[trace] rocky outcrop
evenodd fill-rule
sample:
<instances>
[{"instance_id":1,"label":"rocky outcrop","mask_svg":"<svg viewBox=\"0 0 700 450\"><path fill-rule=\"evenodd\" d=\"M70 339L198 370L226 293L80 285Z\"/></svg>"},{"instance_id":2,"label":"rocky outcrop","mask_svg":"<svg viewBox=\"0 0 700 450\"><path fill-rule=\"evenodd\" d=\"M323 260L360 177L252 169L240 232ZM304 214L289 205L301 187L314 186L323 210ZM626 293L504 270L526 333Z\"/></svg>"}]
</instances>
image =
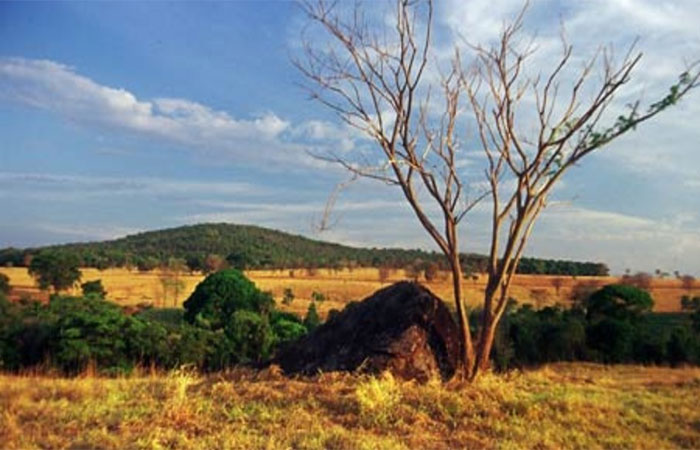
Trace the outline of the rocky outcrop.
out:
<instances>
[{"instance_id":1,"label":"rocky outcrop","mask_svg":"<svg viewBox=\"0 0 700 450\"><path fill-rule=\"evenodd\" d=\"M342 312L334 315L324 324L305 337L282 350L274 361L288 374L311 374L334 371L357 371L375 373L388 370L398 377L424 381L436 374L446 380L455 373L459 345L458 328L445 304L424 286L409 282L400 282L378 291L361 302L349 304Z\"/></svg>"}]
</instances>

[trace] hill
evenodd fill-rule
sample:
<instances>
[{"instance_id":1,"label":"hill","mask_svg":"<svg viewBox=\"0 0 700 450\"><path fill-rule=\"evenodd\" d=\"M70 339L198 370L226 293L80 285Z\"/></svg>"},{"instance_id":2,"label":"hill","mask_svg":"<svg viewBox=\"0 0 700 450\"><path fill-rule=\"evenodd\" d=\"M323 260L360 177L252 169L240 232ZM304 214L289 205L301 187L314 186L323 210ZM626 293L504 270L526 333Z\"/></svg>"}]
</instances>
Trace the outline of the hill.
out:
<instances>
[{"instance_id":1,"label":"hill","mask_svg":"<svg viewBox=\"0 0 700 450\"><path fill-rule=\"evenodd\" d=\"M47 248L75 254L84 267L106 268L135 266L146 271L167 263L174 258L183 260L191 270L205 270L207 257L225 258L230 266L249 269L307 267L341 268L351 266L404 268L412 265L422 267L432 262L441 264L443 259L440 254L433 252L392 248L360 248L310 239L302 236L256 226L220 223L216 224L200 224L140 233L113 240L100 242L78 243L27 249L8 248L0 250L0 266L26 266L32 255ZM531 274L594 275L607 275L608 269L605 264L600 263L548 260L524 258L518 271ZM484 255L466 254L462 257L466 272L481 272L486 260Z\"/></svg>"}]
</instances>

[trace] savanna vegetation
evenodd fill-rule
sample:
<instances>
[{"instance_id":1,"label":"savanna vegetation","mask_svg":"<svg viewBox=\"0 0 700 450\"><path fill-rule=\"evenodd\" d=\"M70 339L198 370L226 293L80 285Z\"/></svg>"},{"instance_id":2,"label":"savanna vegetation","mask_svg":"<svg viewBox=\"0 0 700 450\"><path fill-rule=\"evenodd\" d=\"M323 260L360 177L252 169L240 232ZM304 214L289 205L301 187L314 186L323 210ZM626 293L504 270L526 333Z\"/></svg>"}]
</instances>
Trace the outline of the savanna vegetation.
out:
<instances>
[{"instance_id":1,"label":"savanna vegetation","mask_svg":"<svg viewBox=\"0 0 700 450\"><path fill-rule=\"evenodd\" d=\"M0 250L0 266L11 267L30 267L36 256L42 255L39 262L47 258L64 257L76 262L78 266L105 269L113 267L123 267L146 271L180 265L187 270L208 273L227 267L240 269L327 268L382 267L399 269L411 267L423 272L431 263L444 267L443 259L437 253L420 250L357 248L315 240L261 227L220 223L222 224L202 224L141 233L110 241L24 249L6 248ZM521 272L531 274L562 274L576 276L604 276L608 274L608 267L602 263L533 259L523 259ZM466 273L484 272L487 261L485 256L464 253L461 257Z\"/></svg>"},{"instance_id":2,"label":"savanna vegetation","mask_svg":"<svg viewBox=\"0 0 700 450\"><path fill-rule=\"evenodd\" d=\"M686 312L671 314L652 313L653 297L632 282L582 290L574 307L536 307L511 301L496 336L491 355L492 366L498 373L487 373L472 383L431 381L426 384L402 381L389 375L323 374L310 378L292 379L282 376L277 366L267 364L278 349L323 324L316 306L327 303L325 294L312 290L305 317L282 312L269 293L261 291L240 270L225 269L207 276L194 290L182 308L122 307L107 300L110 294L99 279L81 283L82 296L53 294L46 303L25 299L10 303L5 296L11 289L9 278L0 276L0 409L0 438L6 448L85 446L105 448L202 448L418 448L487 447L596 448L619 447L651 448L692 447L700 446L700 433L695 425L700 420L693 400L700 394L700 372L691 366L700 362L700 297L686 296L679 302ZM282 306L299 303L291 288L282 292ZM472 333L478 333L480 311L471 310Z\"/></svg>"},{"instance_id":3,"label":"savanna vegetation","mask_svg":"<svg viewBox=\"0 0 700 450\"><path fill-rule=\"evenodd\" d=\"M36 375L0 375L0 440L6 449L47 448L75 448L288 449L381 449L504 448L581 449L624 448L648 449L700 447L700 409L696 408L700 392L700 369L558 363L530 371L500 375L486 374L471 384L433 381L426 384L399 381L388 374L378 377L332 374L300 379L283 378L272 368L264 371L236 370L206 375L184 370L167 373L137 372L128 377L98 378L87 373L72 379L48 378Z\"/></svg>"},{"instance_id":4,"label":"savanna vegetation","mask_svg":"<svg viewBox=\"0 0 700 450\"><path fill-rule=\"evenodd\" d=\"M33 369L54 370L67 374L78 374L91 365L101 373L128 373L139 365L169 369L187 365L205 371L219 370L243 364L261 365L270 360L278 347L296 339L323 323L316 306L325 303L325 296L314 290L304 317L280 310L273 297L259 289L240 270L228 269L212 274L199 284L180 310L148 307L124 308L104 298L108 295L100 281L82 283L83 296L52 295L49 302L43 303L26 299L11 303L0 293L0 368L10 371ZM528 304L520 305L513 299L497 334L490 357L495 368L502 370L534 366L556 361L585 361L607 363L641 363L673 366L700 363L700 307L696 298L687 298L684 303L690 313L671 315L652 312L653 298L645 291L632 285L612 284L594 291L570 308L556 306L537 309ZM471 332L478 333L481 310L473 309L470 314ZM283 302L293 302L293 292L287 291Z\"/></svg>"}]
</instances>

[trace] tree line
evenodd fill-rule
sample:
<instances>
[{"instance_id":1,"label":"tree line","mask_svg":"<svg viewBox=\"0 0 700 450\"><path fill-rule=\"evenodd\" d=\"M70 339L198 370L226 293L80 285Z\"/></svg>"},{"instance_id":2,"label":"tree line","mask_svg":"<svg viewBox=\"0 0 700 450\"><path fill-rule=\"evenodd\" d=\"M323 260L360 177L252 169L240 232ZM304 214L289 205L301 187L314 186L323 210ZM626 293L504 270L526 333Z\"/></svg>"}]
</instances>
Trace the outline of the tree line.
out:
<instances>
[{"instance_id":1,"label":"tree line","mask_svg":"<svg viewBox=\"0 0 700 450\"><path fill-rule=\"evenodd\" d=\"M107 300L108 295L99 281L84 282L82 296L53 295L47 304L25 299L15 302L8 302L9 282L0 275L0 370L15 371L26 369L56 370L65 374L78 374L92 365L102 374L126 374L138 366L168 369L191 365L203 371L215 371L242 364L260 366L271 360L279 349L322 324L315 307L321 298L313 299L304 318L278 310L270 294L261 291L238 270L228 269L210 275L200 283L184 304L184 309L124 308ZM652 313L653 299L645 290L620 284L604 286L584 297L572 308L548 307L539 310L511 301L496 335L490 358L496 370L508 370L557 361L592 361L605 363L682 364L700 364L700 297L684 297L683 306L687 313L669 314ZM478 333L480 310L473 310L470 315L471 332ZM283 304L292 303L292 291L284 293Z\"/></svg>"},{"instance_id":2,"label":"tree line","mask_svg":"<svg viewBox=\"0 0 700 450\"><path fill-rule=\"evenodd\" d=\"M358 267L382 267L401 269L418 266L422 271L430 264L437 264L440 270L447 270L447 265L440 254L417 249L369 248L357 248L314 240L261 227L229 224L200 224L137 234L110 241L87 243L79 243L28 249L8 248L0 249L0 266L31 267L32 259L43 252L50 251L62 254L67 259L74 261L81 267L104 269L116 267L146 271L169 266L179 265L191 271L210 273L225 267L244 269L324 268L339 269ZM602 263L523 258L518 269L519 273L582 276L604 276L609 274L608 267ZM486 256L475 254L460 254L460 260L466 274L486 271L488 262Z\"/></svg>"}]
</instances>

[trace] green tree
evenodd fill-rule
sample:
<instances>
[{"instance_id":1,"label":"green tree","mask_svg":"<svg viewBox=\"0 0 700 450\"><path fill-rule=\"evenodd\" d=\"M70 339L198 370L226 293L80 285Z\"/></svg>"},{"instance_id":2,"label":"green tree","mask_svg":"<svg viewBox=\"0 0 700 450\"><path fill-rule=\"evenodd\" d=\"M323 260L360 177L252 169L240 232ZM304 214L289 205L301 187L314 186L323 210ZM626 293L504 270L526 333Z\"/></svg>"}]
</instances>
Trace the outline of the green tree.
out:
<instances>
[{"instance_id":1,"label":"green tree","mask_svg":"<svg viewBox=\"0 0 700 450\"><path fill-rule=\"evenodd\" d=\"M54 250L43 250L33 257L29 266L29 274L35 278L40 289L46 290L53 286L54 292L58 292L69 288L76 284L81 278L81 272L79 269L79 259L74 253L65 253Z\"/></svg>"},{"instance_id":2,"label":"green tree","mask_svg":"<svg viewBox=\"0 0 700 450\"><path fill-rule=\"evenodd\" d=\"M6 274L0 273L0 295L4 295L6 296L10 294L11 288L9 278Z\"/></svg>"},{"instance_id":3,"label":"green tree","mask_svg":"<svg viewBox=\"0 0 700 450\"><path fill-rule=\"evenodd\" d=\"M639 288L633 286L621 284L614 284L605 286L592 294L589 298L586 305L587 313L587 317L589 321L595 321L599 318L609 318L623 320L627 320L637 318L642 314L651 311L654 304L653 300L649 293Z\"/></svg>"},{"instance_id":4,"label":"green tree","mask_svg":"<svg viewBox=\"0 0 700 450\"><path fill-rule=\"evenodd\" d=\"M95 297L103 299L107 297L107 293L102 283L101 278L96 280L88 281L82 284L81 285L83 296L88 297Z\"/></svg>"},{"instance_id":5,"label":"green tree","mask_svg":"<svg viewBox=\"0 0 700 450\"><path fill-rule=\"evenodd\" d=\"M194 291L184 303L185 313L185 319L191 323L196 323L213 330L222 329L235 311L245 310L262 313L270 310L273 302L269 295L263 293L237 269L228 269L214 273L198 284Z\"/></svg>"},{"instance_id":6,"label":"green tree","mask_svg":"<svg viewBox=\"0 0 700 450\"><path fill-rule=\"evenodd\" d=\"M308 308L307 313L304 319L303 323L308 331L312 331L316 328L321 324L321 320L318 314L315 303L311 302Z\"/></svg>"},{"instance_id":7,"label":"green tree","mask_svg":"<svg viewBox=\"0 0 700 450\"><path fill-rule=\"evenodd\" d=\"M283 296L282 303L285 305L291 305L291 304L295 298L295 296L291 288L285 288L283 291Z\"/></svg>"}]
</instances>

